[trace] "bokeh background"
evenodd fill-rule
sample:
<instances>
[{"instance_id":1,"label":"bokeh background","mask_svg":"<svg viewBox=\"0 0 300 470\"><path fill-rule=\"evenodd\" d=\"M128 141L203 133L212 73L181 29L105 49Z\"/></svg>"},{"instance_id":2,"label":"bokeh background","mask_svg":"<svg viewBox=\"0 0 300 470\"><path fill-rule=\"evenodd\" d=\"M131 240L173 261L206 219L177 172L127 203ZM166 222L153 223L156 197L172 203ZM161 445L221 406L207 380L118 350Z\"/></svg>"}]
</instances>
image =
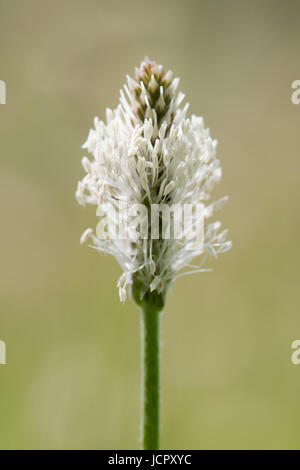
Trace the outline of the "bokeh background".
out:
<instances>
[{"instance_id":1,"label":"bokeh background","mask_svg":"<svg viewBox=\"0 0 300 470\"><path fill-rule=\"evenodd\" d=\"M0 448L7 449L139 448L140 375L139 312L131 300L121 306L115 284L121 270L113 259L78 244L82 230L95 224L94 208L80 208L73 197L77 182L83 175L80 160L84 153L81 148L95 115L103 118L106 107L115 107L124 78L147 55L175 72L190 103L190 112L202 115L217 141L224 175L215 195L229 194L230 200L220 215L223 225L229 228L234 249L210 265L215 271L179 279L173 286L163 315L162 348L162 448L169 449L276 449L300 448L300 366L291 365L291 342L300 337L299 236L300 106L291 104L291 82L299 78L300 2L275 0L157 0L147 1L85 0L0 0L0 78L7 84L7 105L0 105L0 205L1 209L0 338L7 343L7 365L0 365Z\"/></svg>"}]
</instances>

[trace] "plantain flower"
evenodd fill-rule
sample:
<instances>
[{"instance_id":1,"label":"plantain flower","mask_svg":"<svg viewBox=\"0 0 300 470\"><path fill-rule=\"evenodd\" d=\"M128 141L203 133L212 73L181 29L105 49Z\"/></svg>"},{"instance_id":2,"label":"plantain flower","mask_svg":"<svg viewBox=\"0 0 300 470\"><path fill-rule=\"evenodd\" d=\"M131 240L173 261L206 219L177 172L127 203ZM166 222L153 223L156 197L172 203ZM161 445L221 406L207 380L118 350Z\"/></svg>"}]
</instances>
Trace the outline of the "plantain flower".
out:
<instances>
[{"instance_id":1,"label":"plantain flower","mask_svg":"<svg viewBox=\"0 0 300 470\"><path fill-rule=\"evenodd\" d=\"M221 230L221 223L209 220L217 209L222 207L227 197L212 202L211 193L215 184L220 181L222 173L220 163L216 156L217 141L211 138L209 130L204 127L203 118L193 115L187 118L188 103L183 106L184 94L178 91L179 79L173 77L172 71L165 72L162 66L146 58L136 70L133 78L127 76L127 81L120 93L120 102L115 110L107 109L105 122L95 118L94 124L83 147L91 154L92 158L83 157L82 165L87 175L77 184L76 199L82 205L95 204L98 221L96 232L89 228L82 234L81 243L89 239L96 250L113 255L124 271L118 281L119 294L122 302L126 299L128 286L131 286L135 300L141 301L148 292L156 291L160 295L164 295L168 287L179 275L195 273L203 270L203 263L208 255L215 257L231 248L231 242L226 240L227 230ZM191 217L180 237L161 237L161 222L156 237L150 236L151 221L150 208L155 207L158 212L164 208L180 208L191 205L202 208L197 216ZM129 221L131 208L144 206L148 212L144 217L147 236L136 237ZM195 225L195 217L202 220L203 239L201 244L193 244L187 235ZM114 228L105 230L102 222L104 218ZM178 209L172 221L183 215ZM198 262L191 264L194 257Z\"/></svg>"}]
</instances>

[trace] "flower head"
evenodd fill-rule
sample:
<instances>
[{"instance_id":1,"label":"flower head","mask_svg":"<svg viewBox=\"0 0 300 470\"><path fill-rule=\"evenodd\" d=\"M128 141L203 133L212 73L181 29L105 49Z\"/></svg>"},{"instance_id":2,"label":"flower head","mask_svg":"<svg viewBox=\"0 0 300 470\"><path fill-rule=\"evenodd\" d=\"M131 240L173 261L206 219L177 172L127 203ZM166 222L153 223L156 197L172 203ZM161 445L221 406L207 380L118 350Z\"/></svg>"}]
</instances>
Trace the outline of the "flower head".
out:
<instances>
[{"instance_id":1,"label":"flower head","mask_svg":"<svg viewBox=\"0 0 300 470\"><path fill-rule=\"evenodd\" d=\"M143 299L148 292L154 291L163 296L168 286L178 276L177 272L185 268L184 274L200 271L207 254L215 257L231 248L231 242L226 241L227 231L221 229L220 222L206 222L225 202L227 197L211 202L211 192L215 184L220 181L222 172L216 153L217 142L210 137L209 129L205 129L202 117L186 117L188 104L182 105L185 96L178 90L179 78L173 78L172 72L165 72L162 66L146 58L135 71L134 78L127 76L127 84L120 93L120 102L115 110L106 109L106 123L96 118L83 147L94 157L90 161L86 156L81 161L87 175L78 183L76 198L80 204L95 204L99 219L113 222L113 235L109 227L105 235L103 224L99 224L95 235L90 227L82 234L81 243L91 238L93 247L97 250L112 254L117 260L123 269L118 285L121 302L126 299L127 287L131 284L136 301ZM158 236L152 237L150 208L176 208L196 204L201 208L201 216L204 221L203 243L192 245L186 234L196 225L195 216L189 218L181 238L162 236L162 221L159 217ZM131 208L142 205L148 211L144 219L148 236L136 237L133 233L129 215ZM172 211L171 220L178 220L178 212ZM199 264L191 264L192 258L200 258Z\"/></svg>"}]
</instances>

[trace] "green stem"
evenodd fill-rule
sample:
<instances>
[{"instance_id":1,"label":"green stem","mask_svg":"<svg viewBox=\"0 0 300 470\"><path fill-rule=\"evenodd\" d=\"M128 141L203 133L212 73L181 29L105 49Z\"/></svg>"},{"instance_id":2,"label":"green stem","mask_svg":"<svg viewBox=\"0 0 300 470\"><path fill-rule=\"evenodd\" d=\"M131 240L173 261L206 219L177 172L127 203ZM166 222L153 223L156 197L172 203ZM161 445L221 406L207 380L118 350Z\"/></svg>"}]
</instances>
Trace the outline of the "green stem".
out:
<instances>
[{"instance_id":1,"label":"green stem","mask_svg":"<svg viewBox=\"0 0 300 470\"><path fill-rule=\"evenodd\" d=\"M161 308L150 297L142 303L141 320L141 334L142 356L142 412L142 445L144 450L155 450L159 448L159 425L160 403L159 365L160 354L159 350L160 346L159 332L160 328L160 312Z\"/></svg>"}]
</instances>

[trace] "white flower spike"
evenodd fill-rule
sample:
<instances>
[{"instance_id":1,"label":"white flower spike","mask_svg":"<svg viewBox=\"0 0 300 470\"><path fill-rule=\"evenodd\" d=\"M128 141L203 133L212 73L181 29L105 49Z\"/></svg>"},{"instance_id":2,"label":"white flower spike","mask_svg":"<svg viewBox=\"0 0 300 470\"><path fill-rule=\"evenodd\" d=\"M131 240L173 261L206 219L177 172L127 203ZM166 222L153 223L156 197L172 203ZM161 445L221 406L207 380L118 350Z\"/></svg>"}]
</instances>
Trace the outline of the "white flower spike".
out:
<instances>
[{"instance_id":1,"label":"white flower spike","mask_svg":"<svg viewBox=\"0 0 300 470\"><path fill-rule=\"evenodd\" d=\"M80 205L93 204L97 207L97 215L105 216L107 220L114 221L117 232L123 231L123 237L102 237L97 230L95 235L89 228L81 236L81 243L91 238L93 248L114 255L124 271L118 282L120 301L126 300L127 288L131 285L135 300L139 303L147 293L155 291L164 297L167 288L177 276L177 272L185 268L186 274L202 271L202 265L207 255L216 256L231 249L231 242L226 240L227 230L220 231L220 222L204 223L204 245L192 250L188 248L189 242L184 239L142 238L136 239L129 236L130 228L125 233L123 229L128 219L128 209L142 204L148 209L154 205L169 205L202 204L204 220L211 217L216 209L220 209L227 198L210 203L211 192L215 184L220 181L222 173L219 161L216 157L216 141L210 137L209 129L205 129L202 117L186 118L188 104L182 106L184 95L177 91L179 80L170 71L165 73L162 66L146 58L135 71L134 78L127 76L127 84L120 93L120 103L114 111L107 109L105 123L96 118L83 147L94 157L91 161L85 156L81 163L87 175L78 183L76 198ZM193 257L201 257L198 265L190 264Z\"/></svg>"}]
</instances>

